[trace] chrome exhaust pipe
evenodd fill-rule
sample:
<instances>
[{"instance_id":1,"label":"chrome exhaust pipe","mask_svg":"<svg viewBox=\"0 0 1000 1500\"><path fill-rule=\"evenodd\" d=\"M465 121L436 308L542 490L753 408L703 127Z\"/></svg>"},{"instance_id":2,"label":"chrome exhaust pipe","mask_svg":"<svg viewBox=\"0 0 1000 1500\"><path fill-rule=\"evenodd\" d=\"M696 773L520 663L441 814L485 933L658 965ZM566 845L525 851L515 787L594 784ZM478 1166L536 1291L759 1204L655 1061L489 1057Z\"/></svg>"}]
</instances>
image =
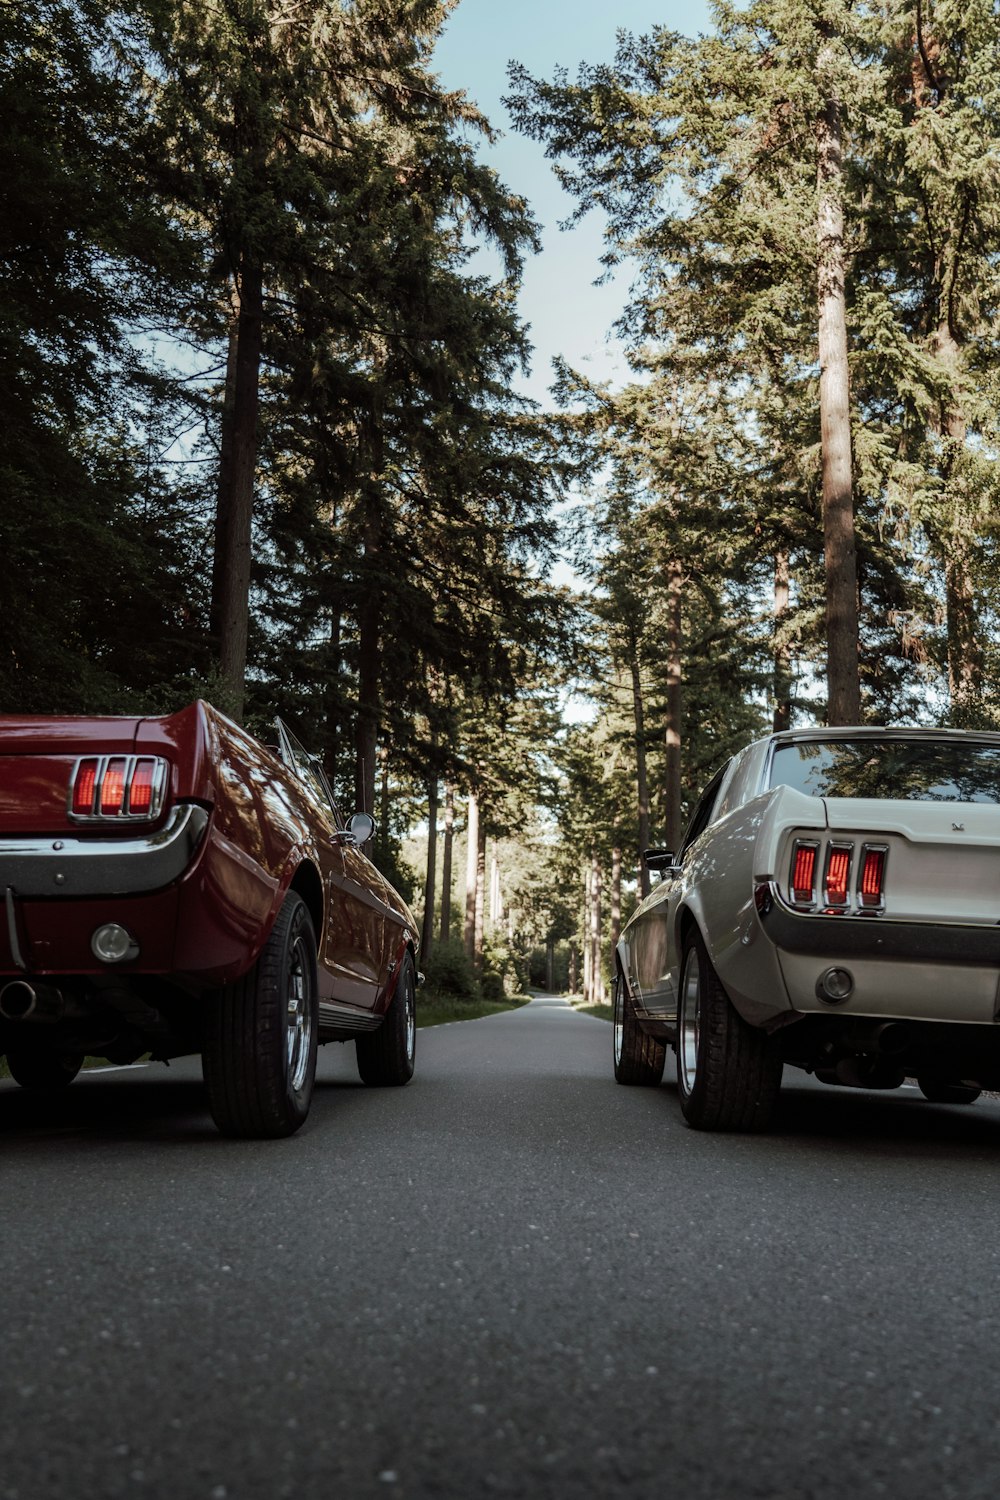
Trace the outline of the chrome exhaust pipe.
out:
<instances>
[{"instance_id":1,"label":"chrome exhaust pipe","mask_svg":"<svg viewBox=\"0 0 1000 1500\"><path fill-rule=\"evenodd\" d=\"M64 1008L64 997L58 989L44 984L33 984L21 979L11 981L0 990L0 1017L8 1021L54 1021L62 1015Z\"/></svg>"}]
</instances>

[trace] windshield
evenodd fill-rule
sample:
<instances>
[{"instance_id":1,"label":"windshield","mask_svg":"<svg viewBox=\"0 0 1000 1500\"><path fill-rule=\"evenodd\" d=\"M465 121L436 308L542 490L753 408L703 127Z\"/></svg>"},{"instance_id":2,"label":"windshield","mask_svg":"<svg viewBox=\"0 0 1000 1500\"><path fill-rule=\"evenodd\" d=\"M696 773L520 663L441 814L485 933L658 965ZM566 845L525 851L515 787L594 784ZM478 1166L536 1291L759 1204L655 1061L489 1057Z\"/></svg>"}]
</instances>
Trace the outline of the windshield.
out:
<instances>
[{"instance_id":1,"label":"windshield","mask_svg":"<svg viewBox=\"0 0 1000 1500\"><path fill-rule=\"evenodd\" d=\"M1000 747L961 741L903 740L878 740L866 738L857 740L813 741L777 746L771 763L770 786L789 785L799 792L814 796L950 802L977 802L1000 803Z\"/></svg>"},{"instance_id":2,"label":"windshield","mask_svg":"<svg viewBox=\"0 0 1000 1500\"><path fill-rule=\"evenodd\" d=\"M318 802L328 807L334 818L335 825L340 827L340 817L326 776L318 759L307 752L297 738L282 720L278 719L276 723L279 735L281 758L310 789Z\"/></svg>"}]
</instances>

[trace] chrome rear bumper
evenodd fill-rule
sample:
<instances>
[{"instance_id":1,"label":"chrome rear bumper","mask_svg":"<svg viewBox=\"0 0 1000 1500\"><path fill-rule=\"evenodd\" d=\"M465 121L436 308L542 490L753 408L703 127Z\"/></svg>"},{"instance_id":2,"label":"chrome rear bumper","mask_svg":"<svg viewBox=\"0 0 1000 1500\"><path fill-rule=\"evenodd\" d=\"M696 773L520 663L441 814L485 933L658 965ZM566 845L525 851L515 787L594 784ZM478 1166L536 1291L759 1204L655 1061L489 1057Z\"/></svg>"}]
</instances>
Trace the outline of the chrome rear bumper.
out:
<instances>
[{"instance_id":1,"label":"chrome rear bumper","mask_svg":"<svg viewBox=\"0 0 1000 1500\"><path fill-rule=\"evenodd\" d=\"M162 828L148 834L114 838L83 838L67 836L41 839L0 839L0 888L8 888L19 898L127 896L155 891L173 883L188 866L205 833L211 814L203 806L187 803L174 806Z\"/></svg>"},{"instance_id":2,"label":"chrome rear bumper","mask_svg":"<svg viewBox=\"0 0 1000 1500\"><path fill-rule=\"evenodd\" d=\"M861 917L840 914L798 913L788 906L772 881L758 886L755 893L756 909L764 931L777 948L789 953L834 958L844 962L854 958L888 958L929 963L978 967L1000 965L1000 926L895 921L876 915Z\"/></svg>"}]
</instances>

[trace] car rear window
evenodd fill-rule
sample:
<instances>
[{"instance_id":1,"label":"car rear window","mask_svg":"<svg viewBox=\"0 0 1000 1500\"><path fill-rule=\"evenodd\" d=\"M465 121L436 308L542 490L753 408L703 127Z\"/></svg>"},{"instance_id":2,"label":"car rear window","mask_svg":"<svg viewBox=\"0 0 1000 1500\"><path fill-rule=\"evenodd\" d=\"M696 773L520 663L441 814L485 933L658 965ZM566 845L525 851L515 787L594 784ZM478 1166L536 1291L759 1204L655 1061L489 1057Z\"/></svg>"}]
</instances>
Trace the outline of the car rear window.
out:
<instances>
[{"instance_id":1,"label":"car rear window","mask_svg":"<svg viewBox=\"0 0 1000 1500\"><path fill-rule=\"evenodd\" d=\"M1000 747L973 743L894 740L864 740L813 741L776 746L771 765L770 786L788 785L805 794L820 797L842 797L945 802L977 802L1000 803Z\"/></svg>"}]
</instances>

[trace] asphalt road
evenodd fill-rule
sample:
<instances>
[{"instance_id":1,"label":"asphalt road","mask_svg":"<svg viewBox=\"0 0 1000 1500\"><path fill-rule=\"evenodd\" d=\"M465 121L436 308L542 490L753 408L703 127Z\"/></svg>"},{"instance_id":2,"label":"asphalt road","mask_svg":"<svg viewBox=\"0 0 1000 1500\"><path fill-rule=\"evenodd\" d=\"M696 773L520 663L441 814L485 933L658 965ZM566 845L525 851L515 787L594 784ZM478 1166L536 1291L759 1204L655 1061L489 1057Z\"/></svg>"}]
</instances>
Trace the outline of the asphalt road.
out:
<instances>
[{"instance_id":1,"label":"asphalt road","mask_svg":"<svg viewBox=\"0 0 1000 1500\"><path fill-rule=\"evenodd\" d=\"M9 1500L88 1500L116 1496L203 1500L531 1497L768 1497L803 1500L880 1495L994 1500L1000 1490L1000 1106L932 1107L913 1092L883 1096L822 1088L790 1073L775 1130L763 1139L700 1135L682 1125L671 1074L659 1090L620 1089L611 1079L609 1026L541 1000L522 1011L418 1033L418 1076L406 1090L365 1090L354 1079L353 1048L329 1047L321 1054L321 1085L306 1129L286 1143L230 1143L217 1136L202 1103L197 1062L84 1077L53 1107L0 1083L2 1244L0 1497Z\"/></svg>"}]
</instances>

